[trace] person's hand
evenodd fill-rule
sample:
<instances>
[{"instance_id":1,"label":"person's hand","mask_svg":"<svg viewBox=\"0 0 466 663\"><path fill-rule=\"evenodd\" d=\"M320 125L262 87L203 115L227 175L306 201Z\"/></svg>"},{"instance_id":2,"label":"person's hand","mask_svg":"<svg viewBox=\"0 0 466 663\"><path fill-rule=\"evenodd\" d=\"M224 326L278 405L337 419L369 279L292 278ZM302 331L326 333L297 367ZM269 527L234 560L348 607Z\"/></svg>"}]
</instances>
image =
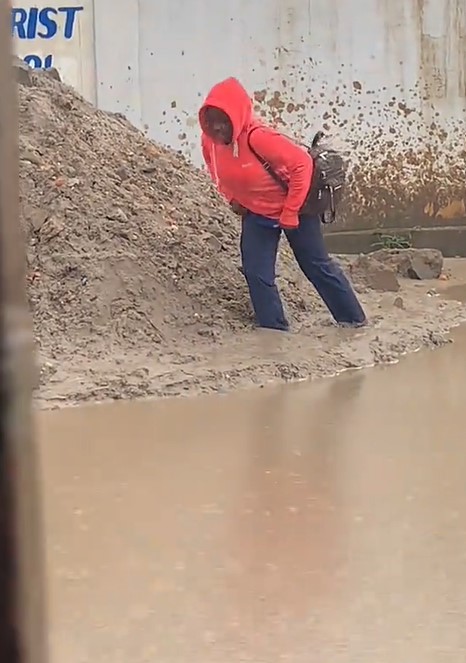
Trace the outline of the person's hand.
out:
<instances>
[{"instance_id":1,"label":"person's hand","mask_svg":"<svg viewBox=\"0 0 466 663\"><path fill-rule=\"evenodd\" d=\"M297 214L284 211L281 215L279 220L279 224L282 229L287 230L293 230L299 228L299 218Z\"/></svg>"},{"instance_id":2,"label":"person's hand","mask_svg":"<svg viewBox=\"0 0 466 663\"><path fill-rule=\"evenodd\" d=\"M237 202L233 200L230 204L232 211L236 214L241 216L245 216L246 215L248 210Z\"/></svg>"}]
</instances>

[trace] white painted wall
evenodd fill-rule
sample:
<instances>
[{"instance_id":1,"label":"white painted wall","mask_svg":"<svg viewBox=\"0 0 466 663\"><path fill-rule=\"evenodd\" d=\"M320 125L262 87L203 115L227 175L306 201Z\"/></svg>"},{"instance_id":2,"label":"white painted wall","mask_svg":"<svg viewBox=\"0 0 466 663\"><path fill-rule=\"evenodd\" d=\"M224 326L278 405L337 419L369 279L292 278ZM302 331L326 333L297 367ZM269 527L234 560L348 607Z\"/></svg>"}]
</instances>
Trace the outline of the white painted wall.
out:
<instances>
[{"instance_id":1,"label":"white painted wall","mask_svg":"<svg viewBox=\"0 0 466 663\"><path fill-rule=\"evenodd\" d=\"M220 79L235 74L256 98L256 111L285 130L302 138L323 127L338 131L353 146L354 160L365 173L359 177L353 204L370 209L364 187L373 189L382 178L384 196L415 198L424 184L419 173L429 171L433 183L435 170L447 169L451 180L445 200L461 194L465 163L461 159L466 113L466 6L464 0L232 0L228 3L210 0L66 0L66 6L76 10L75 29L70 39L62 35L67 11L57 14L57 34L52 38L20 39L17 27L15 33L18 52L23 56L32 53L44 58L50 53L65 79L104 109L122 112L155 139L182 151L200 164L197 111L207 90ZM65 6L55 0L38 3L22 0L15 10ZM410 164L403 176L407 180L400 191L389 183L396 178L400 160ZM377 182L372 168L368 173L366 163L377 164Z\"/></svg>"},{"instance_id":2,"label":"white painted wall","mask_svg":"<svg viewBox=\"0 0 466 663\"><path fill-rule=\"evenodd\" d=\"M222 77L234 74L261 100L261 90L266 90L264 101L258 104L269 118L278 116L293 132L303 133L324 121L324 115L329 112L328 124L370 127L389 124L394 116L389 103L395 98L422 112L426 123L439 111L446 118L462 118L465 109L466 11L463 0L270 0L266 2L202 0L191 3L186 0L99 0L96 4L96 44L99 106L123 110L135 121L146 126L151 135L198 158L197 109L208 88ZM286 112L290 103L301 104L299 111ZM421 83L429 99L426 103L418 93ZM364 118L360 123L354 121L362 111ZM286 107L280 110L280 99Z\"/></svg>"}]
</instances>

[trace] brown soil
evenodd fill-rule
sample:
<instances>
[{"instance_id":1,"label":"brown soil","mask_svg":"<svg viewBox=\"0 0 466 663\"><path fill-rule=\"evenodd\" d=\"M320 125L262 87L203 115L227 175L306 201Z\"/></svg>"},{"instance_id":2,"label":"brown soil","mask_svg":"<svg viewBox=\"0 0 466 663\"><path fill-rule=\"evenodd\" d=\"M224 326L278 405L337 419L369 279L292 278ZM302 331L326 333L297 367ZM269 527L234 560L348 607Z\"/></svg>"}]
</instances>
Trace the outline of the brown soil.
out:
<instances>
[{"instance_id":1,"label":"brown soil","mask_svg":"<svg viewBox=\"0 0 466 663\"><path fill-rule=\"evenodd\" d=\"M237 246L239 222L215 192L207 176L187 163L182 156L151 141L122 117L98 111L70 89L45 74L33 74L19 87L20 133L20 211L27 238L28 282L40 368L39 403L48 406L98 399L151 395L174 395L330 374L352 367L392 360L407 350L443 343L446 331L463 317L461 305L428 296L429 284L403 284L398 294L374 292L363 278L357 288L372 318L372 326L361 332L334 328L322 303L298 270L285 246L279 259L279 283L295 331L288 335L258 332L253 327L246 287L240 271Z\"/></svg>"}]
</instances>

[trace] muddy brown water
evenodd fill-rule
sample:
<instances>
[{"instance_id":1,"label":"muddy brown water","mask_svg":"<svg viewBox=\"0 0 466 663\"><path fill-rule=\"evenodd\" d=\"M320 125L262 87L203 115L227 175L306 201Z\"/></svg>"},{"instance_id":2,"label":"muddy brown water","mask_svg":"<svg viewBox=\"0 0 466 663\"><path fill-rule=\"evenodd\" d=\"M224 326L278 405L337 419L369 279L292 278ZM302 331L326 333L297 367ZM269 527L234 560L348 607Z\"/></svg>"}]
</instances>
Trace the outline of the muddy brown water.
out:
<instances>
[{"instance_id":1,"label":"muddy brown water","mask_svg":"<svg viewBox=\"0 0 466 663\"><path fill-rule=\"evenodd\" d=\"M466 329L455 332L455 343L439 350L411 355L395 366L343 375L336 379L216 397L168 401L125 403L37 413L44 476L50 601L52 663L232 663L248 661L256 663L457 663L466 659L466 437L465 433Z\"/></svg>"}]
</instances>

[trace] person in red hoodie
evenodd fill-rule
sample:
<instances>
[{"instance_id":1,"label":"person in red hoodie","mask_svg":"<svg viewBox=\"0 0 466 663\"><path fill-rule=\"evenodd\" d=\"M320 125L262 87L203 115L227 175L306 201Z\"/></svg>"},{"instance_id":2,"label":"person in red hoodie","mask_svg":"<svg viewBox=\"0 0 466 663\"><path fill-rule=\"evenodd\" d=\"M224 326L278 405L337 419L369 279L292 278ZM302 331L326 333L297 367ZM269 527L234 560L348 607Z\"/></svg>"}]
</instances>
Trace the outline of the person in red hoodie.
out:
<instances>
[{"instance_id":1,"label":"person in red hoodie","mask_svg":"<svg viewBox=\"0 0 466 663\"><path fill-rule=\"evenodd\" d=\"M366 322L366 316L348 280L337 263L330 258L325 247L320 218L299 214L308 193L313 171L313 161L305 149L261 122L253 113L252 102L247 92L235 78L229 78L213 86L199 112L199 120L202 131L202 148L203 156L212 179L235 212L242 215L241 252L243 272L246 279L258 327L287 331L289 327L275 281L275 266L280 235L284 232L300 268L319 293L337 323L346 326L363 326ZM260 155L287 184L286 193L255 155Z\"/></svg>"}]
</instances>

